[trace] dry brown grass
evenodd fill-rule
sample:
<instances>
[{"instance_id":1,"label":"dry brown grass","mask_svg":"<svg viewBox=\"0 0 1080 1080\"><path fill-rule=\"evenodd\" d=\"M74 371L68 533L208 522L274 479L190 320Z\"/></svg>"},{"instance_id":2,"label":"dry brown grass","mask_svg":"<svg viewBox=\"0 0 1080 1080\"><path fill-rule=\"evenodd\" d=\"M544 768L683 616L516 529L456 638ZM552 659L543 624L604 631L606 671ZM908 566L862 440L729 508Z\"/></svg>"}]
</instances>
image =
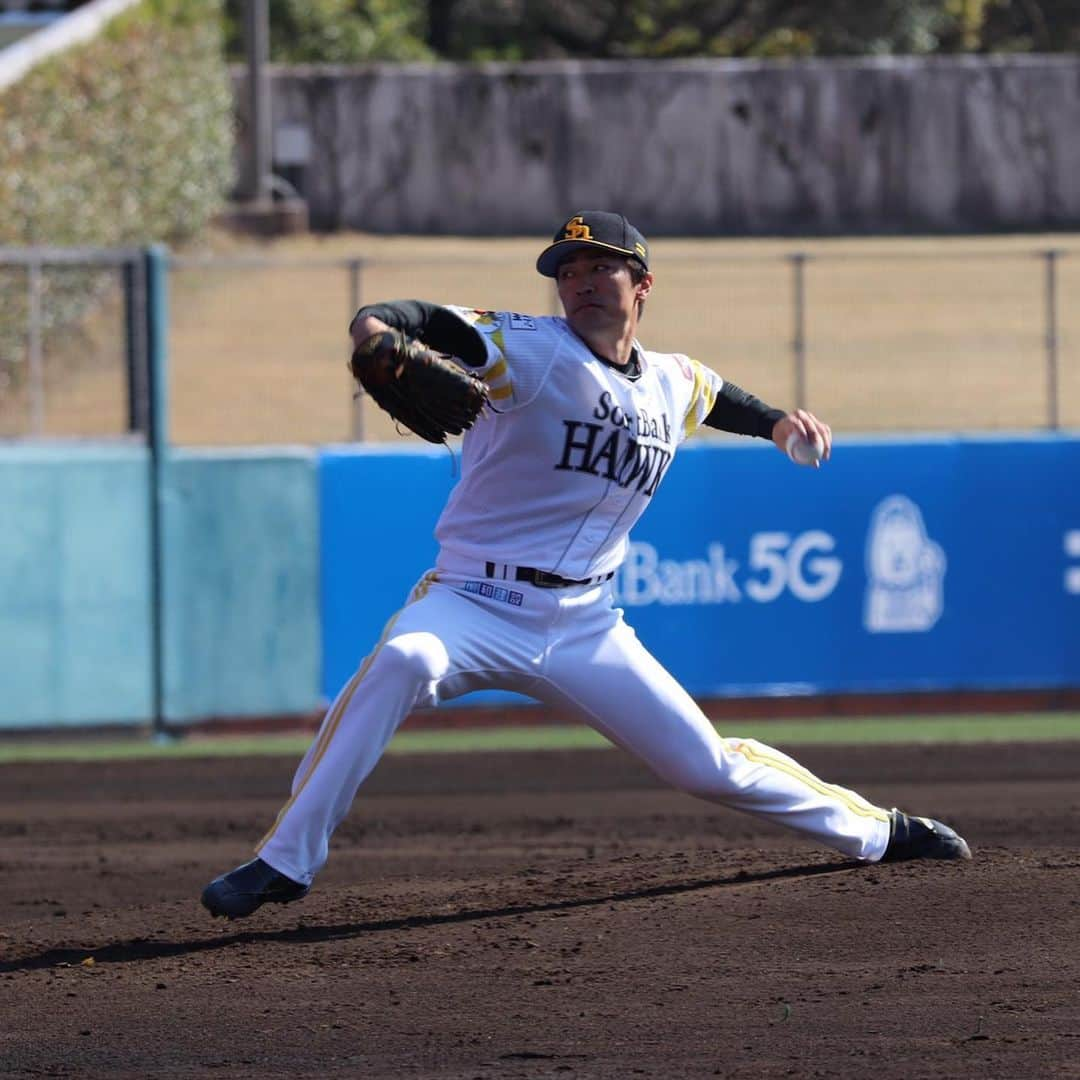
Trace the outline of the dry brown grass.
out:
<instances>
[{"instance_id":1,"label":"dry brown grass","mask_svg":"<svg viewBox=\"0 0 1080 1080\"><path fill-rule=\"evenodd\" d=\"M801 250L811 255L806 272L808 405L842 431L1034 428L1045 426L1048 413L1042 261L1033 253L1053 247L1068 253L1059 263L1061 423L1080 427L1080 236L793 241L657 240L652 247L657 283L641 333L647 347L688 352L778 406L794 405L792 266L786 256ZM347 259L371 259L362 274L362 300L420 297L437 301L542 313L554 311L552 286L532 269L542 239L376 237L342 234L283 239L267 245L217 238L217 262L182 261L173 274L171 288L172 434L180 444L322 443L348 440L361 429L368 439L399 439L391 424L369 404L355 407L345 366L351 305ZM109 412L103 398L115 391L102 372L90 370L66 378L61 400L50 394L49 431L70 432L80 411ZM267 265L236 264L249 255L267 259Z\"/></svg>"}]
</instances>

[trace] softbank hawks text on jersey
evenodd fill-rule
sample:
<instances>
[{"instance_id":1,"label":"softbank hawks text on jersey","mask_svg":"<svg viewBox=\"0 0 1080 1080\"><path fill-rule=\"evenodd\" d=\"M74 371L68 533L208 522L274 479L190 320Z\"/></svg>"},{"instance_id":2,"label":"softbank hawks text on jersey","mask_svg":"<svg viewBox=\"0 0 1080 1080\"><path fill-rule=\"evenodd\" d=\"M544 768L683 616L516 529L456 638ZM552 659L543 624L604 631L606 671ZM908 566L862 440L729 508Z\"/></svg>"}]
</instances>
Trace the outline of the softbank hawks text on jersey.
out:
<instances>
[{"instance_id":1,"label":"softbank hawks text on jersey","mask_svg":"<svg viewBox=\"0 0 1080 1080\"><path fill-rule=\"evenodd\" d=\"M666 413L654 418L642 409L635 415L626 412L616 404L608 391L603 391L592 414L595 419L606 423L570 420L563 420L565 435L562 454L556 469L583 472L602 477L624 488L635 486L637 491L647 497L652 497L672 458L670 420Z\"/></svg>"}]
</instances>

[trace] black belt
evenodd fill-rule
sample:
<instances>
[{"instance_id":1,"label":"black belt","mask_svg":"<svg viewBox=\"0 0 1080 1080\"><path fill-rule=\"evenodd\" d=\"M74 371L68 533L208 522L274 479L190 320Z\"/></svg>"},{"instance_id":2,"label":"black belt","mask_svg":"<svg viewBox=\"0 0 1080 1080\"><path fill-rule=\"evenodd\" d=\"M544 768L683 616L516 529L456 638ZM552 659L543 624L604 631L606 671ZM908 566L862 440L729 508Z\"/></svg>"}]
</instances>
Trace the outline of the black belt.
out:
<instances>
[{"instance_id":1,"label":"black belt","mask_svg":"<svg viewBox=\"0 0 1080 1080\"><path fill-rule=\"evenodd\" d=\"M489 561L485 563L486 577L493 579L508 579L525 582L541 588L552 588L593 585L610 580L614 575L614 571L588 579L571 579L530 567L514 567ZM501 568L502 573L496 573Z\"/></svg>"}]
</instances>

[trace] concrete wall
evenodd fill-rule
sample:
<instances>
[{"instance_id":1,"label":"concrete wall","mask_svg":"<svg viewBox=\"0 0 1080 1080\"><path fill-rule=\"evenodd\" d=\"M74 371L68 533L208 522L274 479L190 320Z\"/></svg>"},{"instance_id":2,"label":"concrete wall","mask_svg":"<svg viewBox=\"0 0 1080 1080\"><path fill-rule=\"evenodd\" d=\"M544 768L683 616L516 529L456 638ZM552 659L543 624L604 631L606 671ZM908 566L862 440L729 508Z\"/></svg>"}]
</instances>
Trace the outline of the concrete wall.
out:
<instances>
[{"instance_id":1,"label":"concrete wall","mask_svg":"<svg viewBox=\"0 0 1080 1080\"><path fill-rule=\"evenodd\" d=\"M153 717L152 589L149 532L150 482L147 453L142 447L63 446L0 447L0 729L100 724L145 724ZM264 452L176 452L166 466L163 487L163 578L164 714L170 722L221 716L308 713L320 707L320 662L318 512L314 452L278 450Z\"/></svg>"},{"instance_id":2,"label":"concrete wall","mask_svg":"<svg viewBox=\"0 0 1080 1080\"><path fill-rule=\"evenodd\" d=\"M520 64L278 68L272 77L278 168L301 181L315 228L397 232L508 234L550 233L573 209L611 207L624 211L649 234L694 235L1043 229L1080 226L1080 56L1026 56L795 61L572 62ZM310 159L301 176L287 165L308 144Z\"/></svg>"}]
</instances>

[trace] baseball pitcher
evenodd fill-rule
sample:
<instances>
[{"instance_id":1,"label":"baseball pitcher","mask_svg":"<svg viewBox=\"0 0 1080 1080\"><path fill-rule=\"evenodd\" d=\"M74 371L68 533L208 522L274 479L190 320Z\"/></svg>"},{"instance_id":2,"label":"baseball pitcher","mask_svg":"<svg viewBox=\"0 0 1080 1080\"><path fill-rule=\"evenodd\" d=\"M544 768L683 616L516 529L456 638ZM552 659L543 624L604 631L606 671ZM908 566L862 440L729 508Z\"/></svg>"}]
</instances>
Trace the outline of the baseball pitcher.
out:
<instances>
[{"instance_id":1,"label":"baseball pitcher","mask_svg":"<svg viewBox=\"0 0 1080 1080\"><path fill-rule=\"evenodd\" d=\"M809 412L776 410L686 355L651 352L638 341L639 324L654 282L646 239L623 215L600 210L571 215L537 259L538 272L556 281L563 317L458 308L411 299L362 307L351 324L353 375L397 421L434 443L464 431L461 476L437 524L439 555L332 705L295 775L290 797L257 848L256 858L212 881L201 900L213 915L242 918L268 902L286 903L303 897L327 858L330 837L408 712L479 689L506 688L567 710L646 763L661 779L687 793L776 822L863 862L971 858L966 841L942 823L876 806L851 790L823 781L785 754L752 739L718 735L695 701L642 645L612 598L612 577L627 553L629 532L656 492L683 441L702 425L769 440L796 463L818 468L831 457L831 428Z\"/></svg>"}]
</instances>

